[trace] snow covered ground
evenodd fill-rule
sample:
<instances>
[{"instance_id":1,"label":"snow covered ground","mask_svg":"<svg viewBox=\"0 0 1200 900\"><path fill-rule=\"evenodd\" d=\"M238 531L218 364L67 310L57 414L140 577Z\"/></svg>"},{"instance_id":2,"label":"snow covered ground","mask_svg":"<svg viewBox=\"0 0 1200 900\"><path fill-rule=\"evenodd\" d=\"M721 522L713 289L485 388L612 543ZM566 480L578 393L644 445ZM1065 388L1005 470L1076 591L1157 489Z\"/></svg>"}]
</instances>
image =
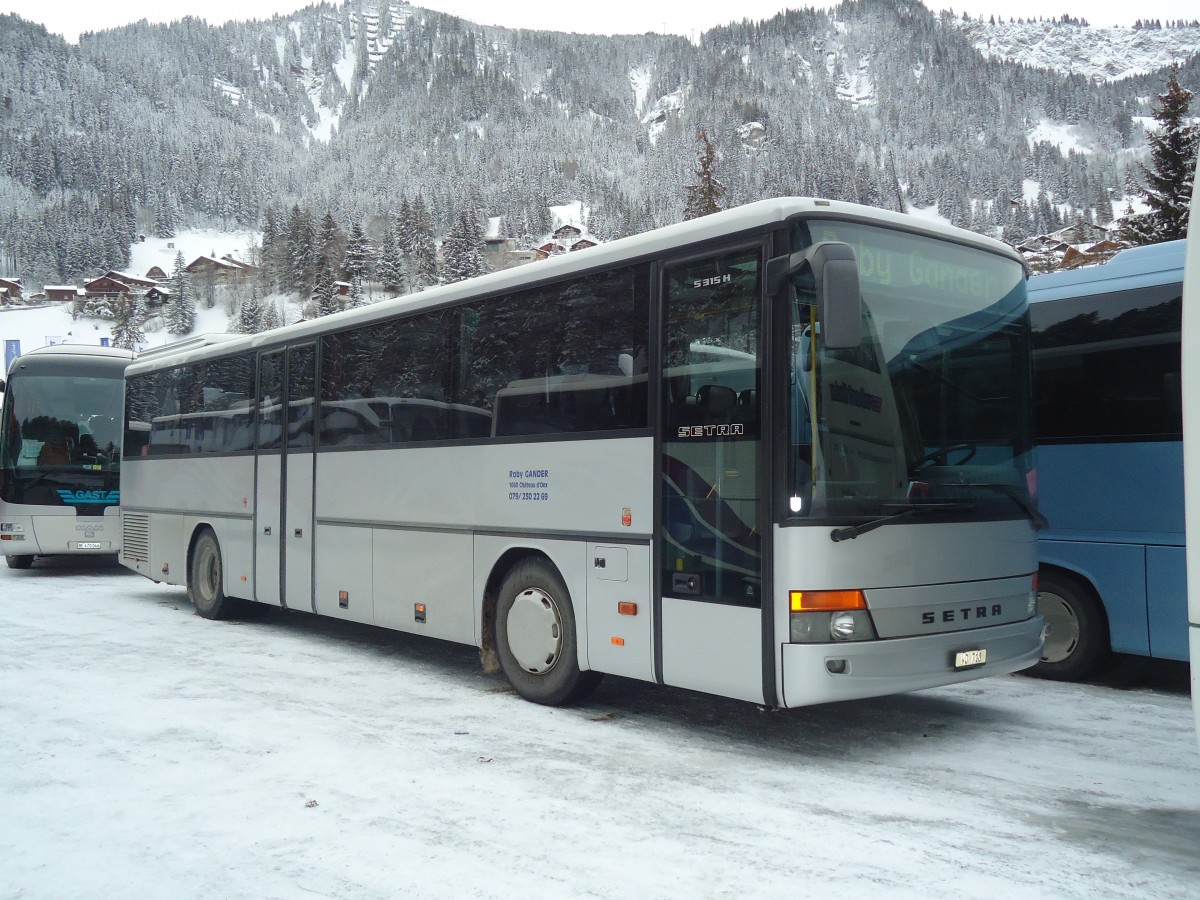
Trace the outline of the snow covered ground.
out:
<instances>
[{"instance_id":1,"label":"snow covered ground","mask_svg":"<svg viewBox=\"0 0 1200 900\"><path fill-rule=\"evenodd\" d=\"M258 620L218 624L195 616L183 593L94 560L42 560L29 571L0 570L0 897L43 898L637 898L1195 898L1200 896L1200 764L1182 669L1140 665L1103 685L1064 685L1008 676L905 696L783 712L610 677L584 708L550 710L520 700L501 678L482 675L474 649L277 610Z\"/></svg>"}]
</instances>

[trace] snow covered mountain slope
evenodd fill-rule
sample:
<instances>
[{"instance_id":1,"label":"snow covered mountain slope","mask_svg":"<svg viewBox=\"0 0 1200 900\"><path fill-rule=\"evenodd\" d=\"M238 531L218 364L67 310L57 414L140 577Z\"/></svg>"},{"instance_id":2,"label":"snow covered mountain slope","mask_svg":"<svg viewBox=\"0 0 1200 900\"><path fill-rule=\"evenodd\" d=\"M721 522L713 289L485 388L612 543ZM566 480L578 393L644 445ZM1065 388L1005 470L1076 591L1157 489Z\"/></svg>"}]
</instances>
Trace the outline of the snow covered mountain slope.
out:
<instances>
[{"instance_id":1,"label":"snow covered mountain slope","mask_svg":"<svg viewBox=\"0 0 1200 900\"><path fill-rule=\"evenodd\" d=\"M1080 74L1098 82L1107 82L1152 72L1177 62L1181 62L1200 52L1200 27L1152 28L1098 28L1072 23L1051 21L990 23L980 20L960 21L962 28L971 38L975 47L985 56L1068 74Z\"/></svg>"}]
</instances>

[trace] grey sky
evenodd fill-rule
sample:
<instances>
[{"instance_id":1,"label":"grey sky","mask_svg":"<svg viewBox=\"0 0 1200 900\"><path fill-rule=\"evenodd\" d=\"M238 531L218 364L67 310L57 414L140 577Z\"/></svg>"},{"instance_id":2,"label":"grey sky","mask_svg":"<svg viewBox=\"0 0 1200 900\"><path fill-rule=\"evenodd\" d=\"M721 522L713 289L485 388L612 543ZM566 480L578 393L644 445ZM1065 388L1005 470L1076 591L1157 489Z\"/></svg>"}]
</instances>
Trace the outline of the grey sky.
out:
<instances>
[{"instance_id":1,"label":"grey sky","mask_svg":"<svg viewBox=\"0 0 1200 900\"><path fill-rule=\"evenodd\" d=\"M668 32L692 36L716 25L743 18L766 19L789 6L833 6L829 0L790 4L776 0L741 0L736 4L699 4L692 0L662 0L653 4L640 0L612 0L591 4L497 3L493 0L428 0L420 5L487 24L591 33L640 33L646 31ZM48 2L44 0L0 0L0 12L11 12L44 25L74 42L81 32L115 27L145 18L157 22L169 22L192 14L216 25L234 19L255 19L293 12L309 4L295 0L125 0L119 3ZM1137 18L1168 20L1200 18L1195 0L1150 0L1134 5L1114 0L1060 0L1052 5L1040 0L926 0L931 9L948 8L974 16L1033 17L1056 17L1065 13L1085 18L1093 25L1132 25Z\"/></svg>"}]
</instances>

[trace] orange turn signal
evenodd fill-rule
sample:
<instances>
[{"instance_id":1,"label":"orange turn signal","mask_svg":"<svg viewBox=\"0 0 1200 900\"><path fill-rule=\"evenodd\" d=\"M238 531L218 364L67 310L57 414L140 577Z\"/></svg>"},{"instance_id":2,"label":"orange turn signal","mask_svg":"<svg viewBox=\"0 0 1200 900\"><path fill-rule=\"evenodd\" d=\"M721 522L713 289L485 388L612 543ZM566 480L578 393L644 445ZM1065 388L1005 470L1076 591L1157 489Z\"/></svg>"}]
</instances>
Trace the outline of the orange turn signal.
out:
<instances>
[{"instance_id":1,"label":"orange turn signal","mask_svg":"<svg viewBox=\"0 0 1200 900\"><path fill-rule=\"evenodd\" d=\"M622 615L635 616L637 615L638 609L637 602L622 601L618 603L618 613Z\"/></svg>"},{"instance_id":2,"label":"orange turn signal","mask_svg":"<svg viewBox=\"0 0 1200 900\"><path fill-rule=\"evenodd\" d=\"M868 608L862 590L844 590L810 591L790 591L790 608L791 612L836 611Z\"/></svg>"}]
</instances>

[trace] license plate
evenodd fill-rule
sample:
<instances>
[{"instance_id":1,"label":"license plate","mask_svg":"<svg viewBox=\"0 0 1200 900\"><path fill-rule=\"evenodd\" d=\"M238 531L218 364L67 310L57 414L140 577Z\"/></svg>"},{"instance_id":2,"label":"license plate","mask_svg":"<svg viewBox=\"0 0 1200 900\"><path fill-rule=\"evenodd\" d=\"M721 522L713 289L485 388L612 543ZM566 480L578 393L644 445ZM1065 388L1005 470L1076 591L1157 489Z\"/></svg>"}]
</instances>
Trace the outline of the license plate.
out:
<instances>
[{"instance_id":1,"label":"license plate","mask_svg":"<svg viewBox=\"0 0 1200 900\"><path fill-rule=\"evenodd\" d=\"M100 542L79 542L77 545L78 549L83 550L97 550L101 549L102 545Z\"/></svg>"},{"instance_id":2,"label":"license plate","mask_svg":"<svg viewBox=\"0 0 1200 900\"><path fill-rule=\"evenodd\" d=\"M979 649L956 652L954 659L954 668L957 669L982 665L986 663L987 655L987 649Z\"/></svg>"}]
</instances>

